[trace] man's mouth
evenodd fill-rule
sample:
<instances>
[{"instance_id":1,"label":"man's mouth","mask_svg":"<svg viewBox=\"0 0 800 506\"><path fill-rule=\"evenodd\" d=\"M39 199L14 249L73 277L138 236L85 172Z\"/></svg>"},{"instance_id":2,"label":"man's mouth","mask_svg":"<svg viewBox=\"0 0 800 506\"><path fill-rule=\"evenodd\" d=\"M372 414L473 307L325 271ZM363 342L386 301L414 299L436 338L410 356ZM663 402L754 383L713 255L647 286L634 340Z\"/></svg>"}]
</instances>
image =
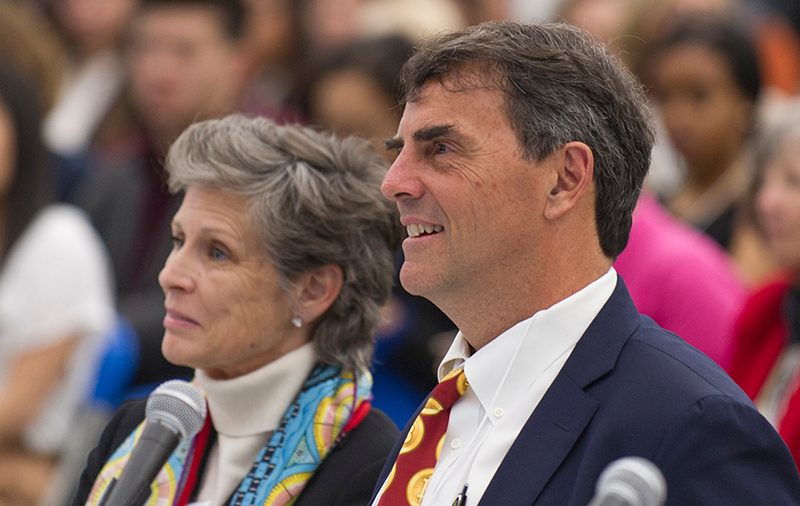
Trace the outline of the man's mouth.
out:
<instances>
[{"instance_id":1,"label":"man's mouth","mask_svg":"<svg viewBox=\"0 0 800 506\"><path fill-rule=\"evenodd\" d=\"M435 234L443 231L444 227L440 225L433 225L411 224L406 227L408 236L413 238L425 235Z\"/></svg>"}]
</instances>

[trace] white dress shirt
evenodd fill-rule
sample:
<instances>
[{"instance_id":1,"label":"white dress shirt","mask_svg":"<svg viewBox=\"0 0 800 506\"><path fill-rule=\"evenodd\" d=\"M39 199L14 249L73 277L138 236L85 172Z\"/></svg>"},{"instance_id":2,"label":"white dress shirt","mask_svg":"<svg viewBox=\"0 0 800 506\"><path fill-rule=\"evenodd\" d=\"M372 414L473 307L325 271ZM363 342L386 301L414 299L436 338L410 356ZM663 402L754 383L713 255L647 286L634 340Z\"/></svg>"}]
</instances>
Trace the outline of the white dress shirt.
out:
<instances>
[{"instance_id":1,"label":"white dress shirt","mask_svg":"<svg viewBox=\"0 0 800 506\"><path fill-rule=\"evenodd\" d=\"M198 503L219 506L226 504L231 494L249 471L260 450L266 445L316 363L317 359L312 343L308 344L259 369L243 376L226 380L214 380L200 370L195 371L198 383L205 393L213 425L218 434L217 443L211 450L198 497Z\"/></svg>"},{"instance_id":2,"label":"white dress shirt","mask_svg":"<svg viewBox=\"0 0 800 506\"><path fill-rule=\"evenodd\" d=\"M580 338L609 298L616 287L616 273L612 267L607 273L580 291L508 329L471 356L468 345L459 331L438 369L439 380L450 371L463 365L470 387L452 408L444 445L420 506L450 505L468 483L467 506L477 505L513 442L558 374Z\"/></svg>"}]
</instances>

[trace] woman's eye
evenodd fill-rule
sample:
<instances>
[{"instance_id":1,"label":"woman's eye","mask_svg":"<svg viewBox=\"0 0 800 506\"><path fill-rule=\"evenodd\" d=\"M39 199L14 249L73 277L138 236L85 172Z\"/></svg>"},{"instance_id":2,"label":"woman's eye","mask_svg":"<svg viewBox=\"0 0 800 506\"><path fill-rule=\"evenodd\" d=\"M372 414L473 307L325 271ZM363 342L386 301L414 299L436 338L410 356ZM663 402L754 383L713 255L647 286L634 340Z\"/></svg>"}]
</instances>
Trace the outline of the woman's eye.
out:
<instances>
[{"instance_id":1,"label":"woman's eye","mask_svg":"<svg viewBox=\"0 0 800 506\"><path fill-rule=\"evenodd\" d=\"M176 249L180 248L183 244L184 243L183 239L173 236L172 239L173 244L173 248Z\"/></svg>"},{"instance_id":2,"label":"woman's eye","mask_svg":"<svg viewBox=\"0 0 800 506\"><path fill-rule=\"evenodd\" d=\"M228 258L225 252L224 252L218 248L212 248L211 255L214 260L223 260Z\"/></svg>"}]
</instances>

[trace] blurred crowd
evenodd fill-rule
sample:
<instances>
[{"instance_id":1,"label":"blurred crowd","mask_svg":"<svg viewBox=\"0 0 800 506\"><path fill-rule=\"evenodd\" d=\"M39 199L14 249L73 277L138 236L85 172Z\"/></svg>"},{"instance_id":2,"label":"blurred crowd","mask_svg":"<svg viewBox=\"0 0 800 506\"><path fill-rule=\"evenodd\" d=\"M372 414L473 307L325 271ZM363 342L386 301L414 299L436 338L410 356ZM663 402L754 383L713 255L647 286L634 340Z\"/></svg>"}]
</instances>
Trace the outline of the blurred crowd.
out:
<instances>
[{"instance_id":1,"label":"blurred crowd","mask_svg":"<svg viewBox=\"0 0 800 506\"><path fill-rule=\"evenodd\" d=\"M640 311L706 353L738 381L800 457L800 169L800 3L790 0L95 0L0 0L0 504L60 504L70 475L60 465L75 442L71 429L85 410L106 410L130 396L143 395L165 379L190 377L193 371L171 365L161 356L165 299L157 277L173 245L169 224L181 200L165 189L163 163L168 146L190 123L238 112L367 138L391 162L382 142L396 133L400 116L396 75L420 38L490 20L564 21L584 28L604 43L640 77L649 94L660 137L627 248L615 263ZM435 368L457 329L429 302L410 295L395 281L394 295L385 309L374 358L375 403L402 427L436 381Z\"/></svg>"}]
</instances>

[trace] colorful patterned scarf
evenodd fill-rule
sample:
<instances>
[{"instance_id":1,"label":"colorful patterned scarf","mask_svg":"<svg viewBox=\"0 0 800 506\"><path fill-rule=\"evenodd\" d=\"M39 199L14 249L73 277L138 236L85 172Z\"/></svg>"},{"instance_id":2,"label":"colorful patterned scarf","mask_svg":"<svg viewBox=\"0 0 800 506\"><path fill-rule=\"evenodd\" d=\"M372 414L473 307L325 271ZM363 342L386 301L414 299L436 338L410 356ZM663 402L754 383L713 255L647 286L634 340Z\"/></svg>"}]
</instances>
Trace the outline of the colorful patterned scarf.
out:
<instances>
[{"instance_id":1,"label":"colorful patterned scarf","mask_svg":"<svg viewBox=\"0 0 800 506\"><path fill-rule=\"evenodd\" d=\"M230 506L287 506L293 504L316 469L339 440L362 420L369 410L372 380L368 371L355 378L352 372L341 367L318 364L307 379L296 399L290 406L269 442L259 453L249 472L232 496ZM186 500L191 490L183 491L188 482L194 482L194 476L187 480L193 458L198 461L201 455L194 455L203 436L202 430L200 435L180 443L154 481L150 498L145 502L145 506L171 506ZM143 421L111 456L96 479L85 506L97 506L112 478L120 476L147 422Z\"/></svg>"}]
</instances>

